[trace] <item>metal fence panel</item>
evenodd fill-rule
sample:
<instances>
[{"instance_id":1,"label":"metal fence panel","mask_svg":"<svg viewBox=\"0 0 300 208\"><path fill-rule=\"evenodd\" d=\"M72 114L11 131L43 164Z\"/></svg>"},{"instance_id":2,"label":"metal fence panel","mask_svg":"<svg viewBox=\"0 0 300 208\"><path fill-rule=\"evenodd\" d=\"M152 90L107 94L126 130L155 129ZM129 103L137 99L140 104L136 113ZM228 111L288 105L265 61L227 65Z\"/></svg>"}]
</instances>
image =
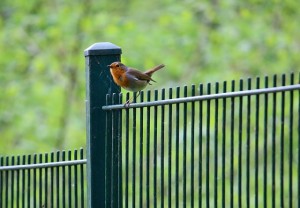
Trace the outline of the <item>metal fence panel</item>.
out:
<instances>
[{"instance_id":1,"label":"metal fence panel","mask_svg":"<svg viewBox=\"0 0 300 208\"><path fill-rule=\"evenodd\" d=\"M106 141L106 150L112 152L111 161L106 168L119 170L117 174L111 173L105 177L108 179L106 188L110 191L112 200L116 194L124 196L117 198L119 206L130 207L259 207L293 207L299 206L299 197L300 179L299 168L300 154L299 150L300 140L300 94L299 76L295 78L294 74L243 80L187 87L141 93L137 103L132 104L129 108L123 107L121 95L107 96L107 105L102 108L107 111L107 120L111 129ZM118 180L123 182L117 187L112 185L111 180ZM113 123L115 117L119 118L123 123ZM108 207L114 205L109 202Z\"/></svg>"},{"instance_id":2,"label":"metal fence panel","mask_svg":"<svg viewBox=\"0 0 300 208\"><path fill-rule=\"evenodd\" d=\"M71 151L59 151L50 153L29 155L0 157L0 207L26 207L30 208L41 207L86 207L86 191L85 168L86 161L84 158L83 149Z\"/></svg>"},{"instance_id":3,"label":"metal fence panel","mask_svg":"<svg viewBox=\"0 0 300 208\"><path fill-rule=\"evenodd\" d=\"M300 171L299 167L300 155L300 73L296 77L294 74L218 83L186 87L188 86L144 92L128 107L124 107L122 94L111 94L120 90L112 81L107 66L111 61L120 61L121 49L110 43L96 43L85 51L86 61L87 93L87 160L83 158L83 150L19 156L6 157L0 156L0 207L82 207L86 204L90 207L253 207L300 207ZM106 93L110 93L107 97L103 98ZM128 93L125 100L129 99Z\"/></svg>"}]
</instances>

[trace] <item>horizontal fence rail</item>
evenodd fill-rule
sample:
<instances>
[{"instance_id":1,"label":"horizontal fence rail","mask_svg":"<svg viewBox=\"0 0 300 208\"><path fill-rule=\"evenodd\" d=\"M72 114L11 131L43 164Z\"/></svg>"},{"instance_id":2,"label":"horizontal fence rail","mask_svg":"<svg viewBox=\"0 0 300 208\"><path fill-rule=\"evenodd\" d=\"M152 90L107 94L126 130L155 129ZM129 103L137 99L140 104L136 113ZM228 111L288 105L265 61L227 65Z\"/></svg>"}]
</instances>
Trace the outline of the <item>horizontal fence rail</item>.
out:
<instances>
[{"instance_id":1,"label":"horizontal fence rail","mask_svg":"<svg viewBox=\"0 0 300 208\"><path fill-rule=\"evenodd\" d=\"M50 153L29 155L5 157L0 156L0 207L26 207L30 208L41 207L86 207L87 202L86 195L86 182L85 178L86 160L84 156L83 148L79 150L71 151L59 151Z\"/></svg>"},{"instance_id":2,"label":"horizontal fence rail","mask_svg":"<svg viewBox=\"0 0 300 208\"><path fill-rule=\"evenodd\" d=\"M105 190L107 207L113 207L117 205L125 207L283 207L300 207L300 171L299 167L300 157L300 75L290 74L288 79L286 75L243 80L187 87L166 90L141 92L140 97L128 107L124 107L122 94L107 95L107 104L102 108L106 111L107 135L105 143L106 155L106 181ZM125 100L129 99L128 93Z\"/></svg>"},{"instance_id":3,"label":"horizontal fence rail","mask_svg":"<svg viewBox=\"0 0 300 208\"><path fill-rule=\"evenodd\" d=\"M86 159L81 159L83 160L66 161L58 162L53 162L37 164L19 165L10 166L6 166L0 167L0 171L17 170L28 169L45 168L53 167L68 166L78 165L85 164L87 163Z\"/></svg>"},{"instance_id":4,"label":"horizontal fence rail","mask_svg":"<svg viewBox=\"0 0 300 208\"><path fill-rule=\"evenodd\" d=\"M138 103L132 103L129 105L119 104L121 105L113 105L103 106L102 109L105 110L114 110L128 108L134 108L147 107L163 105L181 103L191 102L203 100L210 100L214 99L227 98L244 96L251 95L255 95L271 93L275 93L285 91L297 90L300 89L300 84L299 84L294 85L277 87L273 87L262 89L256 89L241 91L233 92L221 93L209 95L202 95L183 98L168 99L164 100L153 101Z\"/></svg>"}]
</instances>

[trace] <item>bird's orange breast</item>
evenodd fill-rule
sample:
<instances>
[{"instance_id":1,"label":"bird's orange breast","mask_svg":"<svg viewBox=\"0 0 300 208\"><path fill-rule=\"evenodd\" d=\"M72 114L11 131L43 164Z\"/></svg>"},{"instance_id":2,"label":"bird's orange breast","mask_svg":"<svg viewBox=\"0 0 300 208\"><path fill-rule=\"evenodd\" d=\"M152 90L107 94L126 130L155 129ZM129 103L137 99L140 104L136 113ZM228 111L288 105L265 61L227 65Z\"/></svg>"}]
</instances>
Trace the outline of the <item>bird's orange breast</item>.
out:
<instances>
[{"instance_id":1,"label":"bird's orange breast","mask_svg":"<svg viewBox=\"0 0 300 208\"><path fill-rule=\"evenodd\" d=\"M124 70L120 69L110 69L110 71L112 75L114 82L118 85L124 88L130 87L129 86L129 82L126 76L126 72Z\"/></svg>"}]
</instances>

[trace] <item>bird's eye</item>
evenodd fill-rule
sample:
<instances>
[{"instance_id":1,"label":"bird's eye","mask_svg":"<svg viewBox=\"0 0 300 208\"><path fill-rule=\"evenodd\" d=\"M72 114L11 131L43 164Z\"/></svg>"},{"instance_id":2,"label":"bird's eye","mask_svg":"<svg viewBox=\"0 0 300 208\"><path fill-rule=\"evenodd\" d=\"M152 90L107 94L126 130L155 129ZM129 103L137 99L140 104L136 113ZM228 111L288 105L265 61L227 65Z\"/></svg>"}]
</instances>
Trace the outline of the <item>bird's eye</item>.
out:
<instances>
[{"instance_id":1,"label":"bird's eye","mask_svg":"<svg viewBox=\"0 0 300 208\"><path fill-rule=\"evenodd\" d=\"M116 67L119 67L119 64L117 64Z\"/></svg>"}]
</instances>

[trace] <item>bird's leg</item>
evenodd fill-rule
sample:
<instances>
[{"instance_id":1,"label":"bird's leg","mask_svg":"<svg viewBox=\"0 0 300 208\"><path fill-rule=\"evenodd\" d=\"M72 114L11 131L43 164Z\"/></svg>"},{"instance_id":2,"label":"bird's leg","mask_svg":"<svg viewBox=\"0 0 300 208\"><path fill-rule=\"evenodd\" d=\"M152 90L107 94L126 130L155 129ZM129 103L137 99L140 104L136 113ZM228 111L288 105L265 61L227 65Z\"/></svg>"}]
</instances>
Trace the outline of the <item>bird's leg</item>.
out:
<instances>
[{"instance_id":1,"label":"bird's leg","mask_svg":"<svg viewBox=\"0 0 300 208\"><path fill-rule=\"evenodd\" d=\"M136 94L135 98L136 100L139 96L141 91L138 91L137 96Z\"/></svg>"},{"instance_id":2,"label":"bird's leg","mask_svg":"<svg viewBox=\"0 0 300 208\"><path fill-rule=\"evenodd\" d=\"M129 107L130 103L140 95L140 91L138 91L135 97L134 94L130 99L125 102L124 107Z\"/></svg>"}]
</instances>

